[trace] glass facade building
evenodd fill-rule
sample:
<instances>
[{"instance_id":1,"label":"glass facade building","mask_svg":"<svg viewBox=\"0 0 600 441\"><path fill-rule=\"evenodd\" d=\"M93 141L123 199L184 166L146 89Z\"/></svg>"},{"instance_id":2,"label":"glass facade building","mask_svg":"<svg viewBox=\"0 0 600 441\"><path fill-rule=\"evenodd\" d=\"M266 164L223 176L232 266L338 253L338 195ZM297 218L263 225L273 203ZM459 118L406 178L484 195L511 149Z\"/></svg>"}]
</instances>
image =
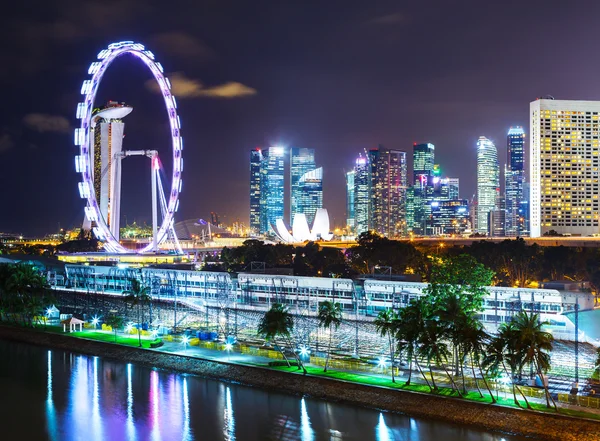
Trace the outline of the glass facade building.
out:
<instances>
[{"instance_id":1,"label":"glass facade building","mask_svg":"<svg viewBox=\"0 0 600 441\"><path fill-rule=\"evenodd\" d=\"M443 235L462 234L470 227L469 216L469 210L467 200L458 200L451 200L433 201L430 203L431 211L431 233L435 235Z\"/></svg>"},{"instance_id":2,"label":"glass facade building","mask_svg":"<svg viewBox=\"0 0 600 441\"><path fill-rule=\"evenodd\" d=\"M316 169L315 160L314 149L294 147L290 149L290 224L292 224L295 215L301 213L305 215L310 226L313 222L317 209L322 208L323 203L322 199L323 197L322 182L323 172L322 168Z\"/></svg>"},{"instance_id":3,"label":"glass facade building","mask_svg":"<svg viewBox=\"0 0 600 441\"><path fill-rule=\"evenodd\" d=\"M499 168L497 150L494 143L482 135L477 142L477 233L488 235L488 213L498 207L499 189Z\"/></svg>"},{"instance_id":4,"label":"glass facade building","mask_svg":"<svg viewBox=\"0 0 600 441\"><path fill-rule=\"evenodd\" d=\"M261 231L261 164L264 159L260 148L251 149L250 156L250 220L249 224L251 235L259 235Z\"/></svg>"},{"instance_id":5,"label":"glass facade building","mask_svg":"<svg viewBox=\"0 0 600 441\"><path fill-rule=\"evenodd\" d=\"M355 177L356 171L352 170L346 173L346 227L349 232L353 232L355 228Z\"/></svg>"},{"instance_id":6,"label":"glass facade building","mask_svg":"<svg viewBox=\"0 0 600 441\"><path fill-rule=\"evenodd\" d=\"M505 170L505 192L506 214L505 235L509 237L515 237L523 235L524 227L519 211L524 195L524 183L525 179L524 168L524 146L525 134L522 127L511 127L508 132L507 139L507 160Z\"/></svg>"},{"instance_id":7,"label":"glass facade building","mask_svg":"<svg viewBox=\"0 0 600 441\"><path fill-rule=\"evenodd\" d=\"M354 207L355 233L357 236L364 232L370 231L370 200L371 188L370 169L368 160L365 156L360 156L356 159L354 173Z\"/></svg>"},{"instance_id":8,"label":"glass facade building","mask_svg":"<svg viewBox=\"0 0 600 441\"><path fill-rule=\"evenodd\" d=\"M378 233L390 238L406 235L406 201L407 175L406 152L389 149L380 145L377 149L372 149L368 151L371 177L371 188L370 209L372 229Z\"/></svg>"}]
</instances>

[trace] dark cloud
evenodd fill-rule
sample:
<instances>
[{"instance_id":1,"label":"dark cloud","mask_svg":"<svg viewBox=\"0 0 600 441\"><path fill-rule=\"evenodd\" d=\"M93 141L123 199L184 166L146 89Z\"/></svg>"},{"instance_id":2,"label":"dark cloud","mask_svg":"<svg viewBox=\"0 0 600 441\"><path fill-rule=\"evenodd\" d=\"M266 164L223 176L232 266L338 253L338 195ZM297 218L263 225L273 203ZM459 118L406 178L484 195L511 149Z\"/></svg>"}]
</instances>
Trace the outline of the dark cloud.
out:
<instances>
[{"instance_id":1,"label":"dark cloud","mask_svg":"<svg viewBox=\"0 0 600 441\"><path fill-rule=\"evenodd\" d=\"M64 117L59 115L55 115L36 113L26 114L23 120L23 122L27 128L43 133L47 132L66 133L71 132L71 127L69 121Z\"/></svg>"},{"instance_id":2,"label":"dark cloud","mask_svg":"<svg viewBox=\"0 0 600 441\"><path fill-rule=\"evenodd\" d=\"M0 154L12 149L15 145L14 141L11 135L5 132L0 134Z\"/></svg>"},{"instance_id":3,"label":"dark cloud","mask_svg":"<svg viewBox=\"0 0 600 441\"><path fill-rule=\"evenodd\" d=\"M173 31L169 32L161 33L151 37L150 41L153 47L161 50L167 54L175 56L184 59L192 59L196 61L200 61L212 58L214 55L212 49L202 42L188 33L180 31Z\"/></svg>"},{"instance_id":4,"label":"dark cloud","mask_svg":"<svg viewBox=\"0 0 600 441\"><path fill-rule=\"evenodd\" d=\"M257 94L257 90L238 82L231 82L209 87L205 87L202 82L196 79L190 79L180 72L176 72L169 75L169 80L171 84L172 92L177 98L201 98L205 97L230 99L251 96ZM146 87L153 92L159 94L161 93L157 83L153 79L146 81Z\"/></svg>"},{"instance_id":5,"label":"dark cloud","mask_svg":"<svg viewBox=\"0 0 600 441\"><path fill-rule=\"evenodd\" d=\"M399 12L396 13L393 13L381 16L379 16L368 21L367 23L371 25L395 25L404 24L409 20L406 14Z\"/></svg>"}]
</instances>

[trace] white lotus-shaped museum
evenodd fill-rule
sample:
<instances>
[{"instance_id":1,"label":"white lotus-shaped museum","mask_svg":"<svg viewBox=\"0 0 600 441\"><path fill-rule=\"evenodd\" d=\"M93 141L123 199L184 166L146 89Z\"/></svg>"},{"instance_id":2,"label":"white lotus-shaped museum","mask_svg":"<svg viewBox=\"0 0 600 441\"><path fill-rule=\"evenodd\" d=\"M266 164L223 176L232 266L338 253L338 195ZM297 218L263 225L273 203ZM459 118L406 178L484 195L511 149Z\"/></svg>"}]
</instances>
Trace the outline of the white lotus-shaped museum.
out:
<instances>
[{"instance_id":1,"label":"white lotus-shaped museum","mask_svg":"<svg viewBox=\"0 0 600 441\"><path fill-rule=\"evenodd\" d=\"M312 229L310 229L305 214L295 214L292 224L292 231L291 235L282 218L276 220L275 230L280 239L284 242L289 243L296 243L308 241L324 240L328 241L332 239L333 235L329 230L330 227L328 213L326 209L321 208L316 211Z\"/></svg>"}]
</instances>

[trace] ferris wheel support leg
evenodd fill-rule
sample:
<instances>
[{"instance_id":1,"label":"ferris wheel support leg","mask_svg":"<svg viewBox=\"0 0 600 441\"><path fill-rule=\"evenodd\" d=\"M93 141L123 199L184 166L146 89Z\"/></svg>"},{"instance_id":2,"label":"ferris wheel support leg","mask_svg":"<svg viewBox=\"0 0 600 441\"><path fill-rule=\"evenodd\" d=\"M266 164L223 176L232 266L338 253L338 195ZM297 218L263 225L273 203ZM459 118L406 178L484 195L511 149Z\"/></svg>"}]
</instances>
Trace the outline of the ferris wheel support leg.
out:
<instances>
[{"instance_id":1,"label":"ferris wheel support leg","mask_svg":"<svg viewBox=\"0 0 600 441\"><path fill-rule=\"evenodd\" d=\"M152 158L151 165L151 175L152 197L152 217L153 239L153 249L154 253L158 253L157 231L158 229L157 225L158 221L157 204L157 177L158 171L155 166L156 156Z\"/></svg>"}]
</instances>

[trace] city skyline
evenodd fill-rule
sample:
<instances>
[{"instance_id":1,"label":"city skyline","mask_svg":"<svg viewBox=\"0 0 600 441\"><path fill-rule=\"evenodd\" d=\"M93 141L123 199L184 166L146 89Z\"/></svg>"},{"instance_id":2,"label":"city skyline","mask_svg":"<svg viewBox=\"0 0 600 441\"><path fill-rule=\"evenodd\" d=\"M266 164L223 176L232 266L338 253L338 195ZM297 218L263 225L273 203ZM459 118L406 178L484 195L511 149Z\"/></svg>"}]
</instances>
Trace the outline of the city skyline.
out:
<instances>
[{"instance_id":1,"label":"city skyline","mask_svg":"<svg viewBox=\"0 0 600 441\"><path fill-rule=\"evenodd\" d=\"M555 54L562 53L561 66L578 65L583 49L562 52L539 43L548 32L588 41L593 37L590 7L582 17L577 8L538 8L533 4L521 5L517 15L509 6L472 4L450 22L446 18L454 6L440 2L436 7L379 2L375 5L331 4L318 9L305 5L276 5L258 10L236 2L236 8L198 6L199 14L159 17L157 4L150 1L143 10L135 11L127 4L112 8L92 0L92 6L66 12L41 1L27 6L16 4L4 17L3 38L17 42L1 55L4 64L13 66L0 75L6 101L0 133L0 198L0 230L38 235L79 224L84 210L77 193L78 176L72 169L72 130L76 123L74 109L79 98L79 88L90 59L109 42L125 37L144 42L157 53L176 90L186 142L184 190L176 220L205 217L212 211L220 213L223 219L248 219L247 152L256 145L312 148L319 152L319 164L324 170L323 206L328 208L333 225L345 225L345 172L353 168L356 152L380 145L408 152L415 141L436 144L436 155L446 174L460 178L462 198L475 193L475 141L482 133L499 147L498 157L505 158L506 131L513 126L528 126L528 102L547 94L566 99L600 99L600 91L595 88L594 62L579 73L577 83L565 81L566 68L556 67ZM152 88L146 85L148 74L130 59L119 60L101 85L96 105L118 97L137 110L127 117L127 144L160 150L167 146L166 117ZM149 190L134 185L148 174L141 160L132 159L124 176L121 215L150 224ZM518 75L506 75L514 70L497 53L508 53L520 62ZM426 23L429 30L425 39L412 38ZM536 32L529 32L532 21L537 24ZM97 13L97 8L111 13L107 16ZM486 29L486 41L477 37ZM258 30L247 22L261 23Z\"/></svg>"}]
</instances>

